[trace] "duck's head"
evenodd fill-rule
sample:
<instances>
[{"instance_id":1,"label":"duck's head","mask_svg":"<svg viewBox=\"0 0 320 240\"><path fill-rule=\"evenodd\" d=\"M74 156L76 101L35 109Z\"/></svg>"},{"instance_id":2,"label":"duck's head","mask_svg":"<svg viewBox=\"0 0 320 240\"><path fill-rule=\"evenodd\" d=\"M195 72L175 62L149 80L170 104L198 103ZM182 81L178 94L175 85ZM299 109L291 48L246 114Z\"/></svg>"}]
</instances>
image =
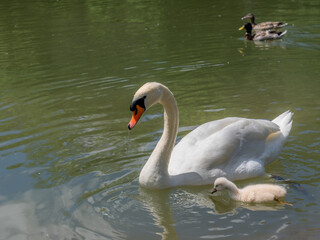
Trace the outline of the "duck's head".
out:
<instances>
[{"instance_id":1,"label":"duck's head","mask_svg":"<svg viewBox=\"0 0 320 240\"><path fill-rule=\"evenodd\" d=\"M246 30L246 32L251 34L252 30L252 24L250 23L246 23L246 24L239 28L239 30L247 29Z\"/></svg>"},{"instance_id":2,"label":"duck's head","mask_svg":"<svg viewBox=\"0 0 320 240\"><path fill-rule=\"evenodd\" d=\"M252 13L248 13L248 14L241 18L241 20L248 19L249 19L253 22L254 22L254 18L255 18L253 14Z\"/></svg>"},{"instance_id":3,"label":"duck's head","mask_svg":"<svg viewBox=\"0 0 320 240\"><path fill-rule=\"evenodd\" d=\"M211 191L212 194L218 191L220 191L225 190L228 186L228 184L230 181L223 177L220 177L215 180L213 189Z\"/></svg>"},{"instance_id":4,"label":"duck's head","mask_svg":"<svg viewBox=\"0 0 320 240\"><path fill-rule=\"evenodd\" d=\"M132 102L130 106L130 109L133 113L131 120L128 125L128 129L131 130L137 123L141 117L143 113L144 112L148 109L154 104L158 102L160 102L163 92L163 85L159 83L153 82L149 82L145 84L135 93Z\"/></svg>"}]
</instances>

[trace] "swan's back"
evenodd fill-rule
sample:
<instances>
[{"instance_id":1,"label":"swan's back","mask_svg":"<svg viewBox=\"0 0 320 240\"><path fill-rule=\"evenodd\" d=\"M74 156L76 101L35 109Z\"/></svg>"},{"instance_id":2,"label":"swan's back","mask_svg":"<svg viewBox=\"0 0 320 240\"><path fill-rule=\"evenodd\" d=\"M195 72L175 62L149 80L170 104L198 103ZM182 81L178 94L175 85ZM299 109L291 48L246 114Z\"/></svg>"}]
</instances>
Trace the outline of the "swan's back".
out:
<instances>
[{"instance_id":1,"label":"swan's back","mask_svg":"<svg viewBox=\"0 0 320 240\"><path fill-rule=\"evenodd\" d=\"M288 111L280 115L272 121L259 119L249 119L245 118L231 117L206 123L198 127L184 137L174 148L170 159L168 171L172 175L182 174L188 172L194 172L199 174L203 179L203 184L209 184L218 177L225 176L231 180L238 180L261 175L264 173L264 166L274 160L279 154L291 128L292 122L291 118L292 114Z\"/></svg>"},{"instance_id":2,"label":"swan's back","mask_svg":"<svg viewBox=\"0 0 320 240\"><path fill-rule=\"evenodd\" d=\"M265 149L265 139L272 133L279 132L279 127L273 122L265 120L249 119L232 117L206 123L200 126L185 136L174 148L169 164L169 171L176 170L181 173L181 171L194 171L200 168L208 170L229 165L236 166L245 158L248 160L259 158L263 153ZM229 178L234 180L231 175Z\"/></svg>"}]
</instances>

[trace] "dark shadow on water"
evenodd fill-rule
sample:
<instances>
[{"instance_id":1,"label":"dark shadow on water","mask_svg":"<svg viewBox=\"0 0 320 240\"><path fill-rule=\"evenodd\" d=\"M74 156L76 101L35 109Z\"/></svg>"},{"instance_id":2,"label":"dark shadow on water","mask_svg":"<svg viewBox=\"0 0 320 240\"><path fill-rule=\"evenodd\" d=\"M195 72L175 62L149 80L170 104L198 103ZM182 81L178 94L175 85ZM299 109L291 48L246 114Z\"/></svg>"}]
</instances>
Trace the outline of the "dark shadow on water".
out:
<instances>
[{"instance_id":1,"label":"dark shadow on water","mask_svg":"<svg viewBox=\"0 0 320 240\"><path fill-rule=\"evenodd\" d=\"M288 185L298 192L302 193L304 195L310 200L314 200L314 197L300 184L294 181L288 179L284 179L283 177L276 175L272 175L272 174L269 176L279 182L281 182Z\"/></svg>"}]
</instances>

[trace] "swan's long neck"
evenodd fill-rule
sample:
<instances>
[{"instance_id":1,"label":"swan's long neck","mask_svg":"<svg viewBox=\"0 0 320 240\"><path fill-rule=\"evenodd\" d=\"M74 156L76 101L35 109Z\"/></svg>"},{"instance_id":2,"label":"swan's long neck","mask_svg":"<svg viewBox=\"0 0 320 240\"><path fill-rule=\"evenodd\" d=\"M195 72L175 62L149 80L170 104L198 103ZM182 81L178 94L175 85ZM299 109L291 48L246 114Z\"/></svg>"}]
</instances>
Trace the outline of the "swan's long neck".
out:
<instances>
[{"instance_id":1,"label":"swan's long neck","mask_svg":"<svg viewBox=\"0 0 320 240\"><path fill-rule=\"evenodd\" d=\"M146 187L155 188L162 188L168 186L170 177L168 171L168 167L171 155L175 142L177 134L179 121L179 115L177 105L173 95L168 88L163 88L163 94L160 100L160 104L162 104L164 108L164 130L162 136L144 167L143 168L140 174L139 180L140 184Z\"/></svg>"}]
</instances>

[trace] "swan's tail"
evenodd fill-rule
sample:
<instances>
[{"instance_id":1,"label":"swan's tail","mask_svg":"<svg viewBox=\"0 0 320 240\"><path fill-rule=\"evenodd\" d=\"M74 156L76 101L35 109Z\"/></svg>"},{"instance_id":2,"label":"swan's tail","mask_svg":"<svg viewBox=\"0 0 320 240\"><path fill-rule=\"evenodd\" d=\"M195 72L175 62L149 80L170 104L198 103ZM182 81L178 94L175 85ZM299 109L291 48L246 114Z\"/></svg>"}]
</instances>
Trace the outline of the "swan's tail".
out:
<instances>
[{"instance_id":1,"label":"swan's tail","mask_svg":"<svg viewBox=\"0 0 320 240\"><path fill-rule=\"evenodd\" d=\"M282 133L285 138L287 138L291 130L292 124L292 119L293 113L288 110L280 115L271 121L277 124L279 126Z\"/></svg>"}]
</instances>

